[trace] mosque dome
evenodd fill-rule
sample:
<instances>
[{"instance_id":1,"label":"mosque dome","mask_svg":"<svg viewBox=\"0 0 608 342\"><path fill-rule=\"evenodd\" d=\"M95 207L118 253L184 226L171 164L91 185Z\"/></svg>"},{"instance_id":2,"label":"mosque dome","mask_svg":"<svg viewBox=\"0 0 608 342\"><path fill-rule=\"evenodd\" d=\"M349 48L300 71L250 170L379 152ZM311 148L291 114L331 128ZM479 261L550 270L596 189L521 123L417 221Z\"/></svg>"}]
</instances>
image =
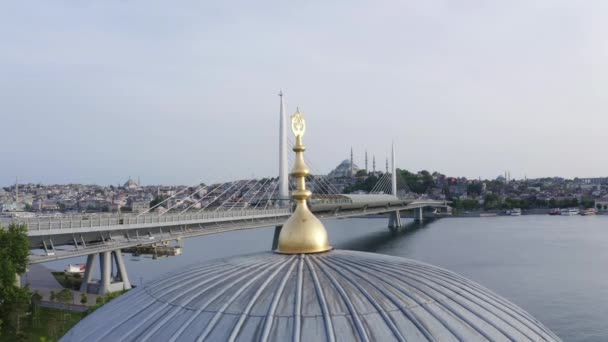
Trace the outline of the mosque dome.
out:
<instances>
[{"instance_id":1,"label":"mosque dome","mask_svg":"<svg viewBox=\"0 0 608 342\"><path fill-rule=\"evenodd\" d=\"M351 161L347 159L345 159L333 170L328 174L329 179L330 178L340 178L351 177L356 174L359 169L359 167L354 163L351 171Z\"/></svg>"},{"instance_id":2,"label":"mosque dome","mask_svg":"<svg viewBox=\"0 0 608 342\"><path fill-rule=\"evenodd\" d=\"M139 183L134 180L129 178L124 184L123 187L129 189L135 189L139 187Z\"/></svg>"},{"instance_id":3,"label":"mosque dome","mask_svg":"<svg viewBox=\"0 0 608 342\"><path fill-rule=\"evenodd\" d=\"M62 341L266 341L392 341L452 341L510 340L515 341L558 341L556 336L522 309L481 286L447 270L404 258L361 252L334 250L326 253L285 255L270 252L217 260L172 273L135 289L97 310L73 328Z\"/></svg>"}]
</instances>

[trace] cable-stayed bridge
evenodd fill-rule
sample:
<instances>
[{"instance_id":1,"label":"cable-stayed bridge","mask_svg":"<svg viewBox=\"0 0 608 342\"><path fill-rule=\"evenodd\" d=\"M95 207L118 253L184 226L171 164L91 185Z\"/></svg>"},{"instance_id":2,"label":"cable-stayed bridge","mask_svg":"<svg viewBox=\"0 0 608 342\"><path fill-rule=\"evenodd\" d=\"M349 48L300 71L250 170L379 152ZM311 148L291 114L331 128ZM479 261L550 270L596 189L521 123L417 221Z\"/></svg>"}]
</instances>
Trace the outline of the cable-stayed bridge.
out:
<instances>
[{"instance_id":1,"label":"cable-stayed bridge","mask_svg":"<svg viewBox=\"0 0 608 342\"><path fill-rule=\"evenodd\" d=\"M207 185L199 184L185 187L139 214L96 214L14 220L27 226L31 250L30 263L37 263L79 256L88 256L82 291L102 293L131 288L120 250L129 247L151 245L198 236L245 229L275 226L275 242L283 222L290 216L292 208L289 199L289 190L296 187L290 181L287 171L294 162L294 155L287 152L287 147L293 145L286 133L285 112L281 93L280 114L279 177L272 178L240 180ZM319 219L340 218L385 214L389 215L389 229L394 230L401 228L401 211L413 211L416 219L421 222L425 216L424 208L433 209L432 216L441 216L437 212L442 209L449 211L448 202L419 199L409 199L397 195L408 193L404 181L400 187L395 165L395 155L393 146L391 169L381 175L372 190L367 194L341 194L331 181L318 173L307 158L306 162L312 171L307 185L314 194L308 204ZM97 283L92 279L98 258L101 278Z\"/></svg>"}]
</instances>

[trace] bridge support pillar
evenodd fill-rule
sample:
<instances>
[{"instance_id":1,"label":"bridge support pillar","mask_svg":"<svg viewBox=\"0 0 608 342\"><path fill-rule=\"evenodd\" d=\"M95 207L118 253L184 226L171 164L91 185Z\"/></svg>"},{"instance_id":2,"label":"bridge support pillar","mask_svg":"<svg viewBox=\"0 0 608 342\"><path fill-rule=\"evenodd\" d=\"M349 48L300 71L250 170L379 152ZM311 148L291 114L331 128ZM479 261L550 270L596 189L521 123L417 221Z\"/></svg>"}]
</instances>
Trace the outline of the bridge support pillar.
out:
<instances>
[{"instance_id":1,"label":"bridge support pillar","mask_svg":"<svg viewBox=\"0 0 608 342\"><path fill-rule=\"evenodd\" d=\"M423 223L424 222L424 218L423 207L419 207L416 211L416 208L414 213L415 219L415 221L419 223Z\"/></svg>"},{"instance_id":2,"label":"bridge support pillar","mask_svg":"<svg viewBox=\"0 0 608 342\"><path fill-rule=\"evenodd\" d=\"M131 289L131 285L129 281L121 250L115 250L113 251L104 252L88 255L87 259L85 275L80 289L81 291L96 294L102 294ZM95 271L95 261L99 258L100 273L101 279L97 282L93 281L93 275ZM116 274L114 275L112 271L114 264L116 265Z\"/></svg>"},{"instance_id":3,"label":"bridge support pillar","mask_svg":"<svg viewBox=\"0 0 608 342\"><path fill-rule=\"evenodd\" d=\"M400 212L401 211L397 210L393 212L392 212L389 217L389 229L394 232L398 230L402 225Z\"/></svg>"},{"instance_id":4,"label":"bridge support pillar","mask_svg":"<svg viewBox=\"0 0 608 342\"><path fill-rule=\"evenodd\" d=\"M278 247L278 244L279 236L283 226L281 225L277 225L279 226L275 226L275 229L273 239L272 246L271 250L275 251Z\"/></svg>"}]
</instances>

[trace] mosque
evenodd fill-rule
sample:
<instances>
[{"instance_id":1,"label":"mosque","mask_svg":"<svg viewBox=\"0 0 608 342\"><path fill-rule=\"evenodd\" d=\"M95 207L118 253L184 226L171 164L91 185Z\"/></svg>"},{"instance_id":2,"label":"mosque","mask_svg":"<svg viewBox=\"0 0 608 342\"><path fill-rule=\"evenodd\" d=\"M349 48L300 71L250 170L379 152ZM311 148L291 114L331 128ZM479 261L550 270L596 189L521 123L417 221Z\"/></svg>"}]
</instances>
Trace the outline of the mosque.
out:
<instances>
[{"instance_id":1,"label":"mosque","mask_svg":"<svg viewBox=\"0 0 608 342\"><path fill-rule=\"evenodd\" d=\"M285 223L279 235L277 250L216 260L181 269L137 288L112 301L85 318L64 336L62 341L487 341L560 341L558 337L522 309L487 289L450 271L414 260L370 253L332 249L324 226L306 206L312 192L306 189L305 178L310 173L304 161L302 139L305 129L304 117L297 111L292 117L292 130L296 137L296 161L291 175L297 179L297 189L291 194L297 205L292 215Z\"/></svg>"},{"instance_id":2,"label":"mosque","mask_svg":"<svg viewBox=\"0 0 608 342\"><path fill-rule=\"evenodd\" d=\"M339 178L349 178L355 176L359 168L357 165L351 162L351 160L345 159L334 169L328 174L328 178L334 179ZM352 163L352 167L351 166Z\"/></svg>"}]
</instances>

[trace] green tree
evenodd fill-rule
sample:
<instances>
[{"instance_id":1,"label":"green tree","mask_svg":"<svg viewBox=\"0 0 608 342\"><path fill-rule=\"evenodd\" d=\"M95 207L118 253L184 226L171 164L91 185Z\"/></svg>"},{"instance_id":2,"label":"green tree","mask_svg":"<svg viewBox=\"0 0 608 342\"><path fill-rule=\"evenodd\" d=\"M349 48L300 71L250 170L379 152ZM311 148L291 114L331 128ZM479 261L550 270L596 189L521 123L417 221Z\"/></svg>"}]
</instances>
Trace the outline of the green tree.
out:
<instances>
[{"instance_id":1,"label":"green tree","mask_svg":"<svg viewBox=\"0 0 608 342\"><path fill-rule=\"evenodd\" d=\"M484 209L487 210L495 210L500 208L501 204L501 197L496 194L492 193L486 195L484 201Z\"/></svg>"},{"instance_id":2,"label":"green tree","mask_svg":"<svg viewBox=\"0 0 608 342\"><path fill-rule=\"evenodd\" d=\"M42 300L42 296L38 291L34 291L31 297L31 302L34 304L39 304Z\"/></svg>"},{"instance_id":3,"label":"green tree","mask_svg":"<svg viewBox=\"0 0 608 342\"><path fill-rule=\"evenodd\" d=\"M584 199L581 201L581 205L586 209L593 208L594 206L594 200L588 199Z\"/></svg>"},{"instance_id":4,"label":"green tree","mask_svg":"<svg viewBox=\"0 0 608 342\"><path fill-rule=\"evenodd\" d=\"M0 228L0 319L2 322L0 333L0 337L10 334L14 334L17 330L18 321L23 311L27 309L31 297L29 289L17 287L17 275L25 273L28 261L29 245L26 226L13 223L9 225L7 229Z\"/></svg>"},{"instance_id":5,"label":"green tree","mask_svg":"<svg viewBox=\"0 0 608 342\"><path fill-rule=\"evenodd\" d=\"M481 195L482 193L482 188L483 186L481 182L475 182L467 185L467 192L469 195L473 195L473 194L477 195Z\"/></svg>"},{"instance_id":6,"label":"green tree","mask_svg":"<svg viewBox=\"0 0 608 342\"><path fill-rule=\"evenodd\" d=\"M409 190L416 193L422 194L427 192L431 188L435 186L433 175L426 170L419 171L417 174L412 173L406 170L402 170L398 169L397 172L405 182Z\"/></svg>"},{"instance_id":7,"label":"green tree","mask_svg":"<svg viewBox=\"0 0 608 342\"><path fill-rule=\"evenodd\" d=\"M73 302L73 294L71 290L63 288L57 295L60 302L66 304Z\"/></svg>"},{"instance_id":8,"label":"green tree","mask_svg":"<svg viewBox=\"0 0 608 342\"><path fill-rule=\"evenodd\" d=\"M363 178L358 178L355 184L351 186L346 187L344 190L345 193L352 193L352 192L361 190L366 192L370 192L378 182L380 178L374 175L371 175Z\"/></svg>"},{"instance_id":9,"label":"green tree","mask_svg":"<svg viewBox=\"0 0 608 342\"><path fill-rule=\"evenodd\" d=\"M160 196L156 196L150 203L150 208L152 208L164 201L167 197L162 195L158 195Z\"/></svg>"},{"instance_id":10,"label":"green tree","mask_svg":"<svg viewBox=\"0 0 608 342\"><path fill-rule=\"evenodd\" d=\"M559 205L558 201L556 199L552 198L551 198L548 203L549 207L554 208L558 207Z\"/></svg>"},{"instance_id":11,"label":"green tree","mask_svg":"<svg viewBox=\"0 0 608 342\"><path fill-rule=\"evenodd\" d=\"M367 171L363 169L359 170L358 170L356 174L356 177L363 177L367 176Z\"/></svg>"}]
</instances>

